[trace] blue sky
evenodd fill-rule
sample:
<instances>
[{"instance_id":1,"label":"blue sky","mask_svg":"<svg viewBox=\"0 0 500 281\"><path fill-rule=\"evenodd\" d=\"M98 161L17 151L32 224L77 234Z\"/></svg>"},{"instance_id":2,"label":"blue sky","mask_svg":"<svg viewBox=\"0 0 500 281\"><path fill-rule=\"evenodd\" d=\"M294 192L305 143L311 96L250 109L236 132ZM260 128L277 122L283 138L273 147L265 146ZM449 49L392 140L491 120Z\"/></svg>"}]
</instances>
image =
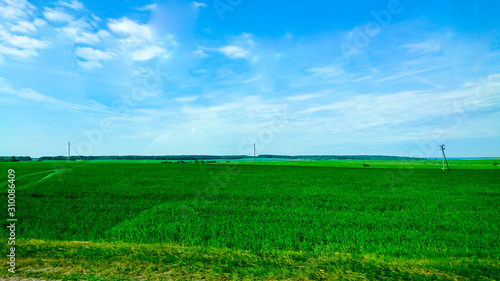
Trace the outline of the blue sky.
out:
<instances>
[{"instance_id":1,"label":"blue sky","mask_svg":"<svg viewBox=\"0 0 500 281\"><path fill-rule=\"evenodd\" d=\"M72 155L109 155L252 154L255 141L258 154L366 154L439 157L438 144L445 143L449 157L500 156L500 2L491 0L471 1L458 4L454 1L249 1L245 0L185 1L44 1L0 0L0 155L65 155L68 141L72 144Z\"/></svg>"}]
</instances>

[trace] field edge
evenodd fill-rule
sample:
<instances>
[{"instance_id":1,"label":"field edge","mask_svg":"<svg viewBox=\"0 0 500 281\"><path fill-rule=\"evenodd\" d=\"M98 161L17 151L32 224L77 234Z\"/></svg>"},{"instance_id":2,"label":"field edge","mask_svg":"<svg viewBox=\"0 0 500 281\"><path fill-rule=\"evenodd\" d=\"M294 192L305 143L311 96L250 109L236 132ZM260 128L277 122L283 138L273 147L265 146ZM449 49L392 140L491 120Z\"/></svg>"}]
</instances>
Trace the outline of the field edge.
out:
<instances>
[{"instance_id":1,"label":"field edge","mask_svg":"<svg viewBox=\"0 0 500 281\"><path fill-rule=\"evenodd\" d=\"M2 276L6 277L66 280L216 280L298 280L364 279L415 280L433 279L444 280L464 280L475 279L494 280L500 278L500 260L456 258L436 259L410 259L382 256L374 254L354 255L346 252L310 251L253 252L226 248L196 247L171 244L141 244L117 242L49 241L34 239L18 239L16 243L16 274L7 272L8 266L3 266L0 272ZM9 250L7 245L3 247L4 254Z\"/></svg>"}]
</instances>

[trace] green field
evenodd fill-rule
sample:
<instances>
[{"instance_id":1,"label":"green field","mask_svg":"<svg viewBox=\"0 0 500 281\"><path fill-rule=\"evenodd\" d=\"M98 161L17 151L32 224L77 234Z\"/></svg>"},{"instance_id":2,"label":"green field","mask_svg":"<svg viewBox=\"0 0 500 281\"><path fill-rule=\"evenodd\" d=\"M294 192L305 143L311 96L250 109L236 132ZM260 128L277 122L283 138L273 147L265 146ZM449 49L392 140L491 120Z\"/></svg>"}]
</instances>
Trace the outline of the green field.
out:
<instances>
[{"instance_id":1,"label":"green field","mask_svg":"<svg viewBox=\"0 0 500 281\"><path fill-rule=\"evenodd\" d=\"M497 160L449 160L451 171L442 172L440 161L399 162L395 161L275 161L259 159L258 166L253 168L251 160L233 161L229 164L162 163L157 161L117 161L73 162L70 166L63 162L0 163L4 177L1 190L4 195L3 204L7 210L7 169L16 169L16 215L18 219L16 276L36 278L102 280L106 279L189 280L197 279L220 280L260 280L401 279L472 279L499 280L500 274L500 167L492 164ZM6 212L2 212L2 237L7 237ZM0 271L3 276L11 276L5 265ZM4 258L9 247L4 243Z\"/></svg>"}]
</instances>

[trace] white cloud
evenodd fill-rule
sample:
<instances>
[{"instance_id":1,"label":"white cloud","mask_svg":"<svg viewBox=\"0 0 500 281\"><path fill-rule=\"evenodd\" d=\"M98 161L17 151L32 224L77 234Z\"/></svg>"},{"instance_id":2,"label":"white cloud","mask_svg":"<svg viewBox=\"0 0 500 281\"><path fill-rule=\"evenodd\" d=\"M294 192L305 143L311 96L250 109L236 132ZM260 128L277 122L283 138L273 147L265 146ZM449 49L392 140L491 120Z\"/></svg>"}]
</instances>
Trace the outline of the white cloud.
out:
<instances>
[{"instance_id":1,"label":"white cloud","mask_svg":"<svg viewBox=\"0 0 500 281\"><path fill-rule=\"evenodd\" d=\"M19 21L17 25L13 25L11 28L11 31L15 32L26 33L31 33L36 31L36 28L34 24L29 22Z\"/></svg>"},{"instance_id":2,"label":"white cloud","mask_svg":"<svg viewBox=\"0 0 500 281\"><path fill-rule=\"evenodd\" d=\"M13 35L7 32L3 31L0 30L0 40L9 44L15 47L23 49L44 49L48 47L49 43L49 42L36 39L25 36L21 36Z\"/></svg>"},{"instance_id":3,"label":"white cloud","mask_svg":"<svg viewBox=\"0 0 500 281\"><path fill-rule=\"evenodd\" d=\"M99 17L93 14L89 17L95 22L100 22L101 20Z\"/></svg>"},{"instance_id":4,"label":"white cloud","mask_svg":"<svg viewBox=\"0 0 500 281\"><path fill-rule=\"evenodd\" d=\"M479 94L474 94L475 88L469 88L459 87L449 91L436 91L432 90L399 92L390 94L366 94L347 97L332 103L324 102L320 105L312 106L298 113L307 116L327 116L348 130L363 130L376 127L384 126L388 128L395 125L399 126L404 132L408 129L400 124L411 124L415 122L423 124L427 122L435 124L436 120L444 122L452 116L462 119L473 112L498 108L500 101L494 98L494 94L487 92ZM492 79L490 85L494 85L498 82ZM415 124L406 126L415 130Z\"/></svg>"},{"instance_id":5,"label":"white cloud","mask_svg":"<svg viewBox=\"0 0 500 281\"><path fill-rule=\"evenodd\" d=\"M6 19L26 19L30 17L36 9L36 7L25 0L5 0L0 3L0 16Z\"/></svg>"},{"instance_id":6,"label":"white cloud","mask_svg":"<svg viewBox=\"0 0 500 281\"><path fill-rule=\"evenodd\" d=\"M115 55L111 52L105 52L87 47L77 47L75 53L77 56L83 59L88 60L109 60Z\"/></svg>"},{"instance_id":7,"label":"white cloud","mask_svg":"<svg viewBox=\"0 0 500 281\"><path fill-rule=\"evenodd\" d=\"M12 25L11 27L11 31L15 32L24 33L32 33L36 31L38 27L42 27L46 25L46 22L43 20L38 18L33 21L34 22L18 21L17 25Z\"/></svg>"},{"instance_id":8,"label":"white cloud","mask_svg":"<svg viewBox=\"0 0 500 281\"><path fill-rule=\"evenodd\" d=\"M307 72L314 74L312 75L317 75L327 77L333 77L338 76L345 73L344 69L338 65L333 65L331 66L312 68L308 69Z\"/></svg>"},{"instance_id":9,"label":"white cloud","mask_svg":"<svg viewBox=\"0 0 500 281\"><path fill-rule=\"evenodd\" d=\"M111 31L120 35L132 36L146 39L151 40L153 36L151 28L147 25L139 24L125 17L116 20L112 19L109 20L108 25Z\"/></svg>"},{"instance_id":10,"label":"white cloud","mask_svg":"<svg viewBox=\"0 0 500 281\"><path fill-rule=\"evenodd\" d=\"M196 9L200 8L201 7L206 7L208 6L204 3L198 2L192 2L191 5Z\"/></svg>"},{"instance_id":11,"label":"white cloud","mask_svg":"<svg viewBox=\"0 0 500 281\"><path fill-rule=\"evenodd\" d=\"M98 43L105 38L110 37L110 33L106 30L102 30L94 31L93 20L89 18L82 18L72 22L68 25L62 28L57 29L65 35L75 43L80 44L94 45Z\"/></svg>"},{"instance_id":12,"label":"white cloud","mask_svg":"<svg viewBox=\"0 0 500 281\"><path fill-rule=\"evenodd\" d=\"M183 97L175 98L174 100L181 103L190 103L195 101L200 97L196 96L186 96L188 97Z\"/></svg>"},{"instance_id":13,"label":"white cloud","mask_svg":"<svg viewBox=\"0 0 500 281\"><path fill-rule=\"evenodd\" d=\"M155 57L157 57L163 54L166 54L166 50L160 47L156 46L150 46L143 49L140 49L133 52L132 55L133 60L138 61L144 61L149 60Z\"/></svg>"},{"instance_id":14,"label":"white cloud","mask_svg":"<svg viewBox=\"0 0 500 281\"><path fill-rule=\"evenodd\" d=\"M84 69L91 70L97 68L101 68L102 66L102 64L98 61L85 61L77 60L77 65L82 68Z\"/></svg>"},{"instance_id":15,"label":"white cloud","mask_svg":"<svg viewBox=\"0 0 500 281\"><path fill-rule=\"evenodd\" d=\"M258 56L250 57L250 51L255 44L253 40L253 35L246 33L244 33L232 39L229 44L218 48L211 48L199 46L197 51L194 51L194 54L200 57L207 57L206 53L202 52L205 50L208 51L217 52L222 54L228 57L234 59L245 58L250 58L257 61Z\"/></svg>"},{"instance_id":16,"label":"white cloud","mask_svg":"<svg viewBox=\"0 0 500 281\"><path fill-rule=\"evenodd\" d=\"M367 75L369 76L364 76L353 80L354 82L358 82L368 80L373 78L373 76Z\"/></svg>"},{"instance_id":17,"label":"white cloud","mask_svg":"<svg viewBox=\"0 0 500 281\"><path fill-rule=\"evenodd\" d=\"M127 37L120 39L125 54L131 57L135 61L145 61L167 54L167 48L177 46L177 42L172 35L166 35L161 38L155 38L153 31L150 26L137 23L125 17L117 20L110 19L108 23L108 26L113 33Z\"/></svg>"},{"instance_id":18,"label":"white cloud","mask_svg":"<svg viewBox=\"0 0 500 281\"><path fill-rule=\"evenodd\" d=\"M220 122L223 120L232 120L233 122L237 122L237 120L246 120L250 119L255 120L266 121L283 113L283 106L262 100L261 96L256 95L252 96L248 96L228 101L225 99L223 103L209 106L199 105L201 106L186 106L181 109L181 113L185 114L186 120L194 119L208 123L209 121Z\"/></svg>"},{"instance_id":19,"label":"white cloud","mask_svg":"<svg viewBox=\"0 0 500 281\"><path fill-rule=\"evenodd\" d=\"M66 27L61 30L76 43L80 44L84 44L93 45L99 43L101 39L106 38L110 36L109 32L108 32L104 30L99 30L99 31L95 33L91 32L87 32L83 30L76 27Z\"/></svg>"},{"instance_id":20,"label":"white cloud","mask_svg":"<svg viewBox=\"0 0 500 281\"><path fill-rule=\"evenodd\" d=\"M27 59L38 55L37 50L42 49L46 49L50 44L50 42L36 39L25 36L12 35L8 32L4 30L0 30L0 54L4 54L10 56L19 57L17 58Z\"/></svg>"},{"instance_id":21,"label":"white cloud","mask_svg":"<svg viewBox=\"0 0 500 281\"><path fill-rule=\"evenodd\" d=\"M61 1L59 1L58 4L67 8L75 10L82 10L84 9L84 5L80 2L76 0L73 0L69 2Z\"/></svg>"},{"instance_id":22,"label":"white cloud","mask_svg":"<svg viewBox=\"0 0 500 281\"><path fill-rule=\"evenodd\" d=\"M18 57L24 59L28 59L28 58L37 56L38 54L37 52L31 49L19 49L11 47L3 46L5 45L0 44L0 54L5 54L5 55Z\"/></svg>"},{"instance_id":23,"label":"white cloud","mask_svg":"<svg viewBox=\"0 0 500 281\"><path fill-rule=\"evenodd\" d=\"M228 45L230 46L226 46L218 48L216 50L221 53L233 59L242 58L246 58L248 55L248 51L240 47L236 46Z\"/></svg>"},{"instance_id":24,"label":"white cloud","mask_svg":"<svg viewBox=\"0 0 500 281\"><path fill-rule=\"evenodd\" d=\"M204 49L199 48L198 50L194 51L193 52L193 53L195 56L203 58L208 57L208 55L202 50Z\"/></svg>"},{"instance_id":25,"label":"white cloud","mask_svg":"<svg viewBox=\"0 0 500 281\"><path fill-rule=\"evenodd\" d=\"M303 101L316 98L324 97L326 93L312 93L310 94L305 94L301 95L291 96L285 98L286 100L295 101Z\"/></svg>"},{"instance_id":26,"label":"white cloud","mask_svg":"<svg viewBox=\"0 0 500 281\"><path fill-rule=\"evenodd\" d=\"M52 22L57 23L69 23L73 21L73 16L70 15L65 13L60 10L49 8L45 8L44 12L43 13L46 19Z\"/></svg>"},{"instance_id":27,"label":"white cloud","mask_svg":"<svg viewBox=\"0 0 500 281\"><path fill-rule=\"evenodd\" d=\"M108 32L104 30L101 30L96 33L91 33L83 32L78 36L75 37L75 43L88 44L95 44L100 42L100 39L105 38L110 36L109 32Z\"/></svg>"},{"instance_id":28,"label":"white cloud","mask_svg":"<svg viewBox=\"0 0 500 281\"><path fill-rule=\"evenodd\" d=\"M373 81L374 83L383 82L390 80L411 76L425 72L427 72L439 68L434 66L428 68L412 71L407 71L396 75L388 76L384 78L378 79Z\"/></svg>"},{"instance_id":29,"label":"white cloud","mask_svg":"<svg viewBox=\"0 0 500 281\"><path fill-rule=\"evenodd\" d=\"M73 103L61 101L49 96L44 95L37 92L32 89L28 88L24 88L20 90L16 89L4 78L0 77L0 94L14 96L18 98L23 100L27 100L35 102L39 105L41 103L45 104L57 109L76 112L75 111L89 110L94 111L106 111L106 107L102 106L102 105L95 102L90 106L81 105Z\"/></svg>"},{"instance_id":30,"label":"white cloud","mask_svg":"<svg viewBox=\"0 0 500 281\"><path fill-rule=\"evenodd\" d=\"M77 64L81 67L89 70L102 67L101 61L108 61L113 58L115 54L111 52L105 52L88 47L77 47L75 53L78 58Z\"/></svg>"},{"instance_id":31,"label":"white cloud","mask_svg":"<svg viewBox=\"0 0 500 281\"><path fill-rule=\"evenodd\" d=\"M149 4L147 5L146 5L140 8L137 8L137 10L142 11L152 11L156 9L157 7L157 5L155 4Z\"/></svg>"},{"instance_id":32,"label":"white cloud","mask_svg":"<svg viewBox=\"0 0 500 281\"><path fill-rule=\"evenodd\" d=\"M401 48L406 49L411 53L417 53L424 54L437 52L441 50L441 45L439 41L437 40L428 40L430 41L426 41L418 43L408 44L401 46Z\"/></svg>"},{"instance_id":33,"label":"white cloud","mask_svg":"<svg viewBox=\"0 0 500 281\"><path fill-rule=\"evenodd\" d=\"M19 90L15 90L5 79L1 78L0 77L0 82L2 82L0 86L0 92L6 94L13 95L23 99L26 99L39 102L39 101L52 102L52 103L56 101L55 99L48 97L37 92L31 89L27 88Z\"/></svg>"},{"instance_id":34,"label":"white cloud","mask_svg":"<svg viewBox=\"0 0 500 281\"><path fill-rule=\"evenodd\" d=\"M231 45L242 46L249 47L247 48L253 47L255 43L253 39L254 36L252 34L248 33L242 33L241 35L236 37L231 41Z\"/></svg>"}]
</instances>

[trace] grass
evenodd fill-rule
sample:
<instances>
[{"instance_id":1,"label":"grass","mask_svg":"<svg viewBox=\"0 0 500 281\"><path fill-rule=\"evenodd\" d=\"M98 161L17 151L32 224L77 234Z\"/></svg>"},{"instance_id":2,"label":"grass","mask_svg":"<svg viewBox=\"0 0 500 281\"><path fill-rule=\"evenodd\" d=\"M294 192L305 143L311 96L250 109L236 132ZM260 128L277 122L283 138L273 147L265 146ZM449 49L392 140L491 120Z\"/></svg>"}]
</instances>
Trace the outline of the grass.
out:
<instances>
[{"instance_id":1,"label":"grass","mask_svg":"<svg viewBox=\"0 0 500 281\"><path fill-rule=\"evenodd\" d=\"M0 169L14 168L18 179L16 197L20 230L17 234L19 259L17 277L100 280L116 276L117 280L140 278L155 280L169 279L267 279L311 280L332 279L477 279L482 278L499 279L500 234L500 185L498 169L478 169L492 160L469 162L460 162L464 169L456 169L446 172L436 169L412 168L406 163L371 163L369 168L354 168L353 162L344 163L350 168L287 165L252 166L245 165L207 164L74 162L70 167L64 162L30 163L0 163ZM400 168L380 168L384 165ZM1 273L8 276L4 266Z\"/></svg>"},{"instance_id":2,"label":"grass","mask_svg":"<svg viewBox=\"0 0 500 281\"><path fill-rule=\"evenodd\" d=\"M295 251L265 252L257 253L236 249L205 247L189 247L170 244L99 243L75 241L47 241L31 239L19 241L18 252L23 257L22 266L16 274L30 278L51 278L67 280L202 280L314 280L363 279L368 280L377 279L400 280L457 280L471 278L488 280L488 276L498 278L499 274L491 269L497 269L500 264L498 260L494 261L481 259L472 260L467 258L453 259L408 259L380 256L372 254L354 255L349 253L323 250L311 252ZM0 271L5 276L9 275L4 267Z\"/></svg>"},{"instance_id":3,"label":"grass","mask_svg":"<svg viewBox=\"0 0 500 281\"><path fill-rule=\"evenodd\" d=\"M383 169L442 169L442 160L368 160L296 160L257 158L258 165L297 166L326 167L350 168ZM500 159L474 159L470 160L464 159L458 160L447 160L451 170L458 169L500 169L500 165L492 165L496 162L500 163ZM252 157L245 159L239 159L231 160L231 163L235 163L241 165L254 165L254 161ZM363 164L367 164L371 167L363 167Z\"/></svg>"}]
</instances>

